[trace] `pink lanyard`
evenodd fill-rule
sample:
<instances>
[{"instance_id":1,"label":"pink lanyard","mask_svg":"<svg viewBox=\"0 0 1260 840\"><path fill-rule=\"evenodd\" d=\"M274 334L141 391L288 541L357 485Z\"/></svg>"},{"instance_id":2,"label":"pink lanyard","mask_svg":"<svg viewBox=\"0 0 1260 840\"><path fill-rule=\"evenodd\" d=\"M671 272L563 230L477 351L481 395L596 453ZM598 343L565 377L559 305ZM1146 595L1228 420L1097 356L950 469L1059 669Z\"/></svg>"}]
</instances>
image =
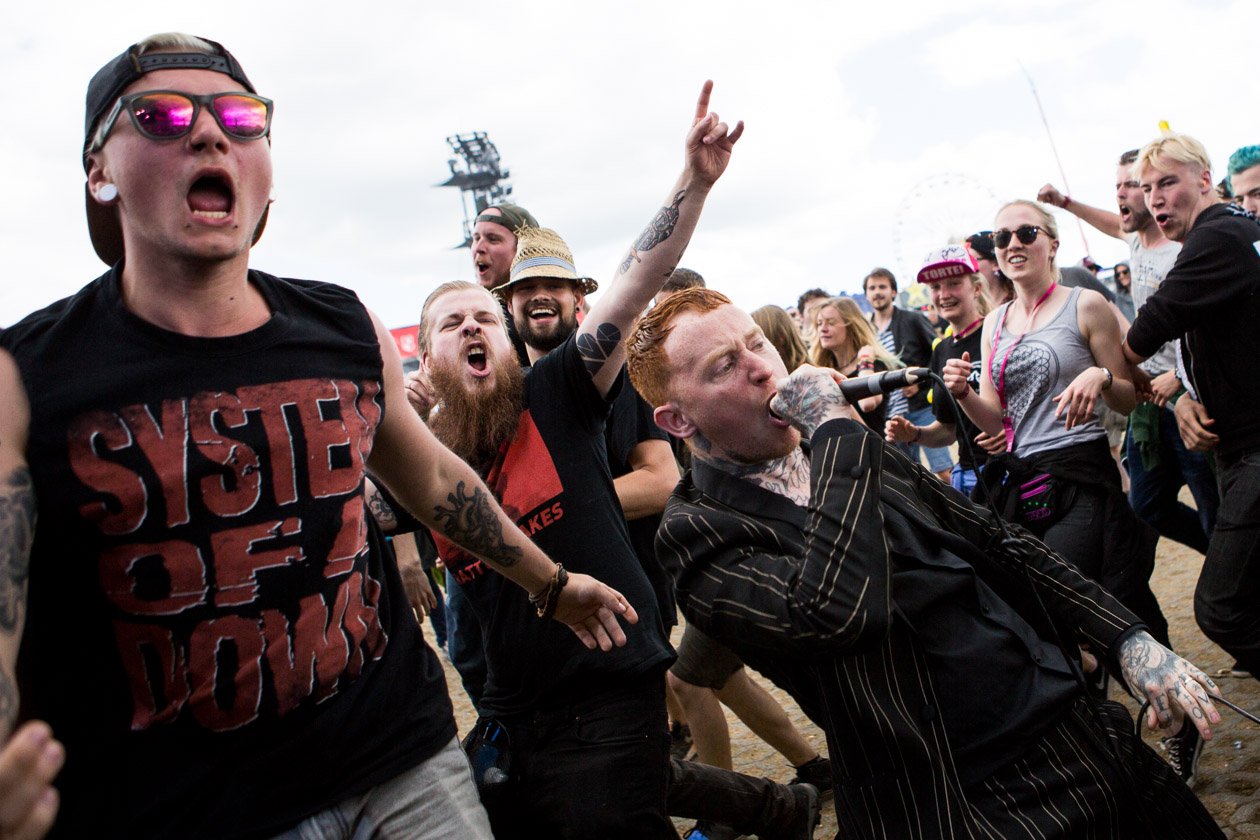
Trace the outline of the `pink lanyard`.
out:
<instances>
[{"instance_id":1,"label":"pink lanyard","mask_svg":"<svg viewBox=\"0 0 1260 840\"><path fill-rule=\"evenodd\" d=\"M1005 394L1005 373L1008 362L1014 350L1031 330L1036 314L1040 307L1057 288L1057 282L1052 282L1048 289L1036 302L1030 313L1025 332L1018 336L1008 349L1000 364L998 380L995 384L1003 414L1002 423L1007 445L1006 451L1012 451L1014 440L1013 422L1007 410L1007 402ZM1013 300L1003 311L992 341L991 355L996 356L1004 323L1014 302Z\"/></svg>"}]
</instances>

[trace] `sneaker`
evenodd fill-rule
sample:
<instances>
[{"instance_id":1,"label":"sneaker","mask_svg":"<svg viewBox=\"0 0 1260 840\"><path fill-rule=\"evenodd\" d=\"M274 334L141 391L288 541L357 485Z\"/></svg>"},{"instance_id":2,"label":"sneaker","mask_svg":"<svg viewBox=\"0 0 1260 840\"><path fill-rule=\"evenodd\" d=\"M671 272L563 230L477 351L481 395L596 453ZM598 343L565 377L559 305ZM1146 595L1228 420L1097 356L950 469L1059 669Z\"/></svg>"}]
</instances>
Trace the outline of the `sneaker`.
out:
<instances>
[{"instance_id":1,"label":"sneaker","mask_svg":"<svg viewBox=\"0 0 1260 840\"><path fill-rule=\"evenodd\" d=\"M1168 761L1178 775L1188 786L1192 786L1195 780L1199 758L1203 747L1203 742L1198 730L1189 720L1185 720L1180 732L1162 739L1161 743L1165 750Z\"/></svg>"},{"instance_id":2,"label":"sneaker","mask_svg":"<svg viewBox=\"0 0 1260 840\"><path fill-rule=\"evenodd\" d=\"M676 721L671 724L670 731L670 752L672 757L678 760L686 760L693 747L692 736L688 725Z\"/></svg>"},{"instance_id":3,"label":"sneaker","mask_svg":"<svg viewBox=\"0 0 1260 840\"><path fill-rule=\"evenodd\" d=\"M739 836L733 829L727 826L705 820L700 820L694 826L683 834L683 840L736 840Z\"/></svg>"},{"instance_id":4,"label":"sneaker","mask_svg":"<svg viewBox=\"0 0 1260 840\"><path fill-rule=\"evenodd\" d=\"M821 820L821 792L815 785L808 783L795 783L790 786L796 799L796 817L786 831L780 836L785 840L812 840Z\"/></svg>"},{"instance_id":5,"label":"sneaker","mask_svg":"<svg viewBox=\"0 0 1260 840\"><path fill-rule=\"evenodd\" d=\"M833 784L831 764L829 758L820 755L815 758L794 768L797 773L788 785L808 784L816 788L822 798L827 801L833 797Z\"/></svg>"}]
</instances>

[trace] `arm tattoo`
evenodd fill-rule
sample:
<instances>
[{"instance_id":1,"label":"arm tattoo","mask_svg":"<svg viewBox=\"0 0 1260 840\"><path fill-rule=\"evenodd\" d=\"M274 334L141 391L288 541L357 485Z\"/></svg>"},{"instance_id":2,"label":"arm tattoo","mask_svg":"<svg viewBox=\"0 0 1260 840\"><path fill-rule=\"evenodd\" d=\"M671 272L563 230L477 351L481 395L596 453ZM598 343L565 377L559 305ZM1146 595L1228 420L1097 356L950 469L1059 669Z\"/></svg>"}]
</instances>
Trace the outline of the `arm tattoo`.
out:
<instances>
[{"instance_id":1,"label":"arm tattoo","mask_svg":"<svg viewBox=\"0 0 1260 840\"><path fill-rule=\"evenodd\" d=\"M12 678L4 668L0 668L0 737L6 737L10 733L17 717L18 707L18 700L16 688Z\"/></svg>"},{"instance_id":2,"label":"arm tattoo","mask_svg":"<svg viewBox=\"0 0 1260 840\"><path fill-rule=\"evenodd\" d=\"M454 491L447 496L450 508L439 505L435 507L435 515L445 535L460 546L501 566L508 567L514 566L523 554L521 549L506 543L497 511L487 495L480 487L474 486L472 493L467 494L465 482L459 480Z\"/></svg>"},{"instance_id":3,"label":"arm tattoo","mask_svg":"<svg viewBox=\"0 0 1260 840\"><path fill-rule=\"evenodd\" d=\"M0 630L11 633L20 627L25 604L30 554L33 539L36 511L35 498L29 470L23 466L12 471L0 481Z\"/></svg>"},{"instance_id":4,"label":"arm tattoo","mask_svg":"<svg viewBox=\"0 0 1260 840\"><path fill-rule=\"evenodd\" d=\"M620 266L620 274L626 273L633 262L642 260L638 252L645 252L668 239L673 232L680 216L679 208L686 195L686 190L679 190L670 206L662 207L634 243Z\"/></svg>"},{"instance_id":5,"label":"arm tattoo","mask_svg":"<svg viewBox=\"0 0 1260 840\"><path fill-rule=\"evenodd\" d=\"M595 376L604 366L620 344L622 336L617 326L612 323L604 323L597 326L593 332L581 332L576 339L576 346L584 365L591 376Z\"/></svg>"},{"instance_id":6,"label":"arm tattoo","mask_svg":"<svg viewBox=\"0 0 1260 840\"><path fill-rule=\"evenodd\" d=\"M399 525L396 513L388 503L373 482L369 481L367 485L367 504L369 511L384 533L390 534L397 530Z\"/></svg>"},{"instance_id":7,"label":"arm tattoo","mask_svg":"<svg viewBox=\"0 0 1260 840\"><path fill-rule=\"evenodd\" d=\"M815 377L791 377L778 392L772 407L780 406L784 410L775 412L797 425L807 437L811 437L824 420L834 409L842 407L845 403L838 388L823 388L820 380Z\"/></svg>"}]
</instances>

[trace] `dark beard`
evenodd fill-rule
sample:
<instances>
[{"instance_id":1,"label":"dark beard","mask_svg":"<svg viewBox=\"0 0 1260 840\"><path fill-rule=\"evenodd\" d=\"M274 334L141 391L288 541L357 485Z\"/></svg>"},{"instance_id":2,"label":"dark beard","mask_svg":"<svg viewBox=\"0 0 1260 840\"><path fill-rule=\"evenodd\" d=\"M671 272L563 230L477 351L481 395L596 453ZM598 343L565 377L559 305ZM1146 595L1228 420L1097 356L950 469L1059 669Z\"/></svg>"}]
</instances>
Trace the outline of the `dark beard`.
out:
<instances>
[{"instance_id":1,"label":"dark beard","mask_svg":"<svg viewBox=\"0 0 1260 840\"><path fill-rule=\"evenodd\" d=\"M529 347L543 353L549 352L562 344L571 335L577 331L578 326L575 314L568 319L561 313L551 333L543 333L535 330L528 316L516 322L518 332L523 342Z\"/></svg>"},{"instance_id":2,"label":"dark beard","mask_svg":"<svg viewBox=\"0 0 1260 840\"><path fill-rule=\"evenodd\" d=\"M522 400L524 372L514 358L495 366L495 386L470 391L458 370L436 365L431 372L431 380L441 408L430 417L430 428L438 439L462 459L479 471L488 466L504 443L511 439L518 424L523 405Z\"/></svg>"}]
</instances>

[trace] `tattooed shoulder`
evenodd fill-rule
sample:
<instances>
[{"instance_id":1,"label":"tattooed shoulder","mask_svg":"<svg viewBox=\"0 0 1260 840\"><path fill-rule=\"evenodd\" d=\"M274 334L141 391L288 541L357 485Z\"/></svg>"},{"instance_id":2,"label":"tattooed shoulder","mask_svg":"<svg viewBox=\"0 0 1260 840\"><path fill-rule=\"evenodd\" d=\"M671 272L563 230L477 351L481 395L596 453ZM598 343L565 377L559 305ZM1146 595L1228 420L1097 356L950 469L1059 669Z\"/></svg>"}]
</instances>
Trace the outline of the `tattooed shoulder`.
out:
<instances>
[{"instance_id":1,"label":"tattooed shoulder","mask_svg":"<svg viewBox=\"0 0 1260 840\"><path fill-rule=\"evenodd\" d=\"M20 626L25 603L31 545L33 541L36 512L35 496L29 470L23 466L13 470L0 481L0 630L11 633Z\"/></svg>"}]
</instances>

